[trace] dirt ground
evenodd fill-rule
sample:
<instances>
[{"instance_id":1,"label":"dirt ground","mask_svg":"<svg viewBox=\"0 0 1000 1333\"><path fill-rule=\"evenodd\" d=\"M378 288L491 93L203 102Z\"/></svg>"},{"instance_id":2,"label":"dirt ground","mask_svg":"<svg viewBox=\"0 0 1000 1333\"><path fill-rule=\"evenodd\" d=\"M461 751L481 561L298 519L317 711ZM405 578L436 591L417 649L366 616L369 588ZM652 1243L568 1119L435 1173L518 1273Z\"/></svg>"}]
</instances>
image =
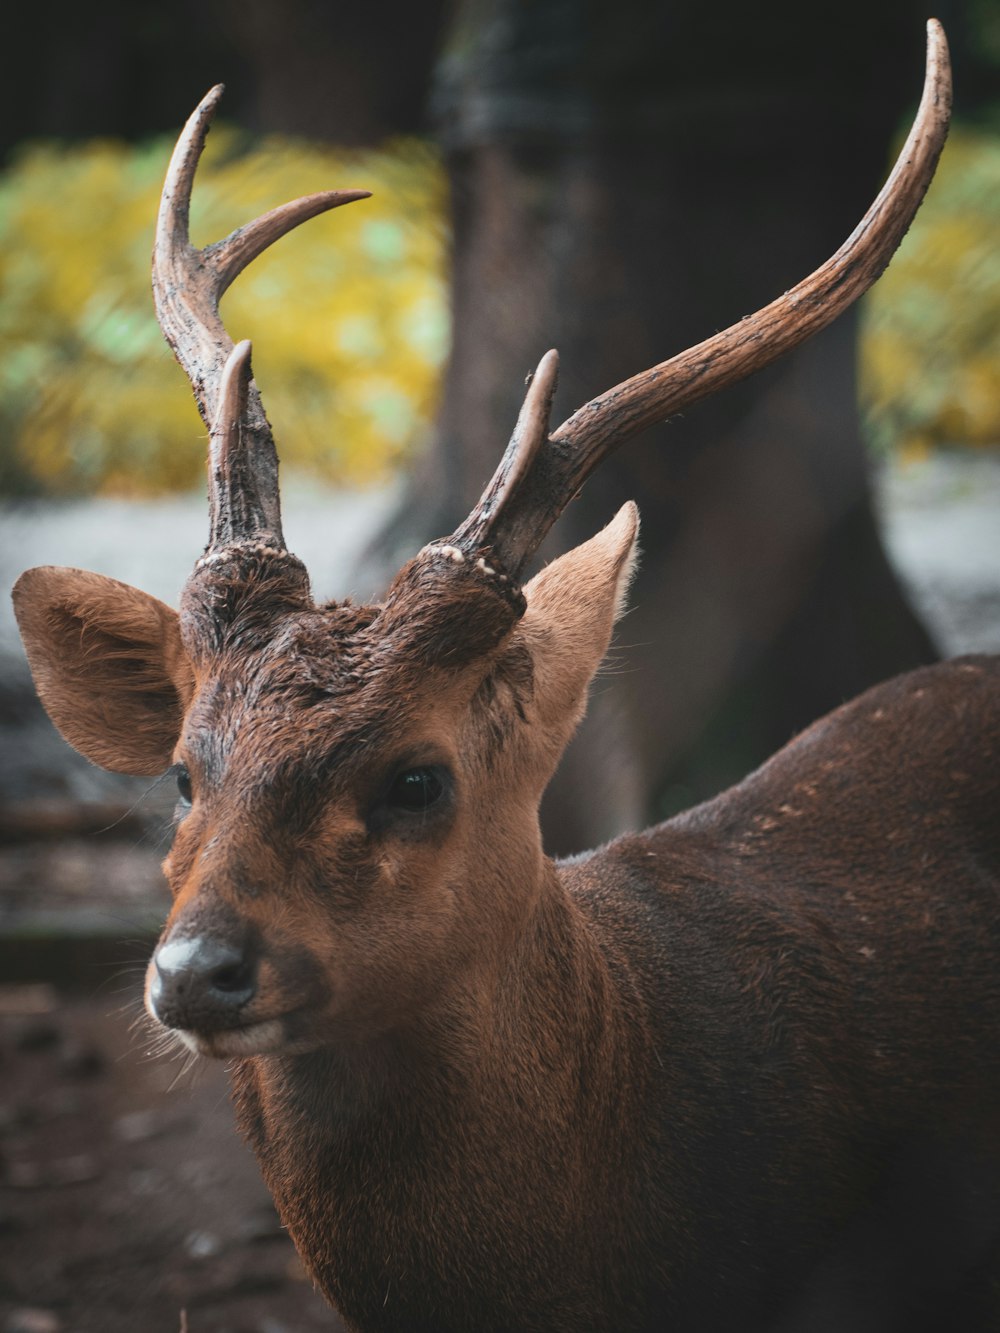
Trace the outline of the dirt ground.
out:
<instances>
[{"instance_id":1,"label":"dirt ground","mask_svg":"<svg viewBox=\"0 0 1000 1333\"><path fill-rule=\"evenodd\" d=\"M0 986L0 1169L0 1328L5 1333L179 1333L185 1310L189 1333L307 1333L344 1328L311 1287L271 1205L252 1158L233 1128L224 1069L202 1061L190 1070L176 1057L151 1055L148 1030L137 1019L138 979L109 982L97 996L61 995L48 985Z\"/></svg>"}]
</instances>

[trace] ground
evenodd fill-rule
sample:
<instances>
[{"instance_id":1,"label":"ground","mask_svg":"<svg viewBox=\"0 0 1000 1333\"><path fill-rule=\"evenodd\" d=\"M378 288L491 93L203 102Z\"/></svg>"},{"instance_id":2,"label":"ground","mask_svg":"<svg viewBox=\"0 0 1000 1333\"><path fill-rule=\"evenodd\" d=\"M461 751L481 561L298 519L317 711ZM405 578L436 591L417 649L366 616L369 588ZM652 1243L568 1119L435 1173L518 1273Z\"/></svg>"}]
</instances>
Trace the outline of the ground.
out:
<instances>
[{"instance_id":1,"label":"ground","mask_svg":"<svg viewBox=\"0 0 1000 1333\"><path fill-rule=\"evenodd\" d=\"M34 709L7 607L0 611L0 1333L179 1333L184 1315L189 1333L306 1333L343 1327L312 1290L273 1211L254 1164L234 1132L223 1067L200 1062L192 1069L158 1051L139 1015L142 963L166 906L158 868L172 796L165 788L104 776L72 755ZM1000 647L1000 458L947 456L881 478L888 544L946 653ZM203 537L202 505L170 500L138 509L114 502L6 511L0 583L33 563L70 563L112 574L172 601ZM387 508L385 496L332 502L323 496L294 496L287 496L289 545L307 559L321 595L344 592L348 553Z\"/></svg>"},{"instance_id":2,"label":"ground","mask_svg":"<svg viewBox=\"0 0 1000 1333\"><path fill-rule=\"evenodd\" d=\"M0 1194L0 1329L17 1333L178 1333L184 1309L189 1333L309 1333L343 1328L312 1288L275 1213L252 1160L232 1126L224 1069L204 1062L188 1072L178 1059L151 1054L145 1027L129 1031L136 1009L136 977L105 986L97 996L61 995L48 985L0 988L0 1074L4 1089L0 1126L4 1188Z\"/></svg>"}]
</instances>

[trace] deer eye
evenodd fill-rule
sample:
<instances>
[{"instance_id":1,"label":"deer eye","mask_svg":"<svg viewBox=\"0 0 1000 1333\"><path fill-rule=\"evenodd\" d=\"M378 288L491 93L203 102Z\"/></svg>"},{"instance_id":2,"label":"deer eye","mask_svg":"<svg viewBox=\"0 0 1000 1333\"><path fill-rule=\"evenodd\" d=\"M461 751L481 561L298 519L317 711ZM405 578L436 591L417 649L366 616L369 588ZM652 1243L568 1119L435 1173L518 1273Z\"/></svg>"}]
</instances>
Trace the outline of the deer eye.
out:
<instances>
[{"instance_id":1,"label":"deer eye","mask_svg":"<svg viewBox=\"0 0 1000 1333\"><path fill-rule=\"evenodd\" d=\"M415 813L421 813L428 809L441 799L445 791L445 784L441 770L430 766L423 766L401 771L393 780L384 800L390 808Z\"/></svg>"},{"instance_id":2,"label":"deer eye","mask_svg":"<svg viewBox=\"0 0 1000 1333\"><path fill-rule=\"evenodd\" d=\"M192 781L188 770L185 766L181 765L175 770L175 775L178 792L181 800L184 804L188 805L192 804L193 794Z\"/></svg>"}]
</instances>

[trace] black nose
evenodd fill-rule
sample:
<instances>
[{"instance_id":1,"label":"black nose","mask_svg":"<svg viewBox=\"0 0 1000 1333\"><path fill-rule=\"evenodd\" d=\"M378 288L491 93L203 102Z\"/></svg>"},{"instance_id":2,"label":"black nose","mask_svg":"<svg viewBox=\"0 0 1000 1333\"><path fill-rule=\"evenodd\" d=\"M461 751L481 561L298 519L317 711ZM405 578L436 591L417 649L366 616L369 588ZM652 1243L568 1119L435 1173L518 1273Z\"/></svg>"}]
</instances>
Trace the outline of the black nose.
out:
<instances>
[{"instance_id":1,"label":"black nose","mask_svg":"<svg viewBox=\"0 0 1000 1333\"><path fill-rule=\"evenodd\" d=\"M256 994L257 962L247 942L206 936L168 936L156 949L149 995L156 1017L167 1027L202 1032L233 1027L240 1022L239 1012Z\"/></svg>"}]
</instances>

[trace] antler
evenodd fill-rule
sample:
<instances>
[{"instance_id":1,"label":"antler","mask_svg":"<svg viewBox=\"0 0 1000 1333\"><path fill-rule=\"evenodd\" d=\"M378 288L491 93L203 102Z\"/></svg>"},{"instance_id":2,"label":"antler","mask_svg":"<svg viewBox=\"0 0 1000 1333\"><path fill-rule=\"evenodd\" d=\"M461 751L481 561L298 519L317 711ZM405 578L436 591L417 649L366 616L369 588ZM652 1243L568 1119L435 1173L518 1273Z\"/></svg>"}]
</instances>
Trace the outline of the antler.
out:
<instances>
[{"instance_id":1,"label":"antler","mask_svg":"<svg viewBox=\"0 0 1000 1333\"><path fill-rule=\"evenodd\" d=\"M203 249L196 249L189 239L189 208L194 177L214 113L224 89L220 83L209 92L186 123L172 155L162 193L153 252L153 293L159 323L166 339L189 378L201 416L210 430L209 471L210 524L209 553L241 540L254 539L284 550L277 479L277 456L272 435L250 368L250 343L235 349L219 315L219 300L238 274L271 244L304 221L330 209L371 195L368 191L328 191L306 196L274 209Z\"/></svg>"},{"instance_id":2,"label":"antler","mask_svg":"<svg viewBox=\"0 0 1000 1333\"><path fill-rule=\"evenodd\" d=\"M837 252L806 279L764 308L701 343L611 389L579 409L549 436L546 431L559 362L555 350L545 354L531 383L515 431L495 475L475 508L448 542L468 554L481 553L516 581L558 517L603 459L644 428L761 369L833 321L877 280L906 232L928 188L947 134L951 102L951 80L946 38L938 21L927 23L927 58L923 96L913 125L890 176L865 216Z\"/></svg>"}]
</instances>

